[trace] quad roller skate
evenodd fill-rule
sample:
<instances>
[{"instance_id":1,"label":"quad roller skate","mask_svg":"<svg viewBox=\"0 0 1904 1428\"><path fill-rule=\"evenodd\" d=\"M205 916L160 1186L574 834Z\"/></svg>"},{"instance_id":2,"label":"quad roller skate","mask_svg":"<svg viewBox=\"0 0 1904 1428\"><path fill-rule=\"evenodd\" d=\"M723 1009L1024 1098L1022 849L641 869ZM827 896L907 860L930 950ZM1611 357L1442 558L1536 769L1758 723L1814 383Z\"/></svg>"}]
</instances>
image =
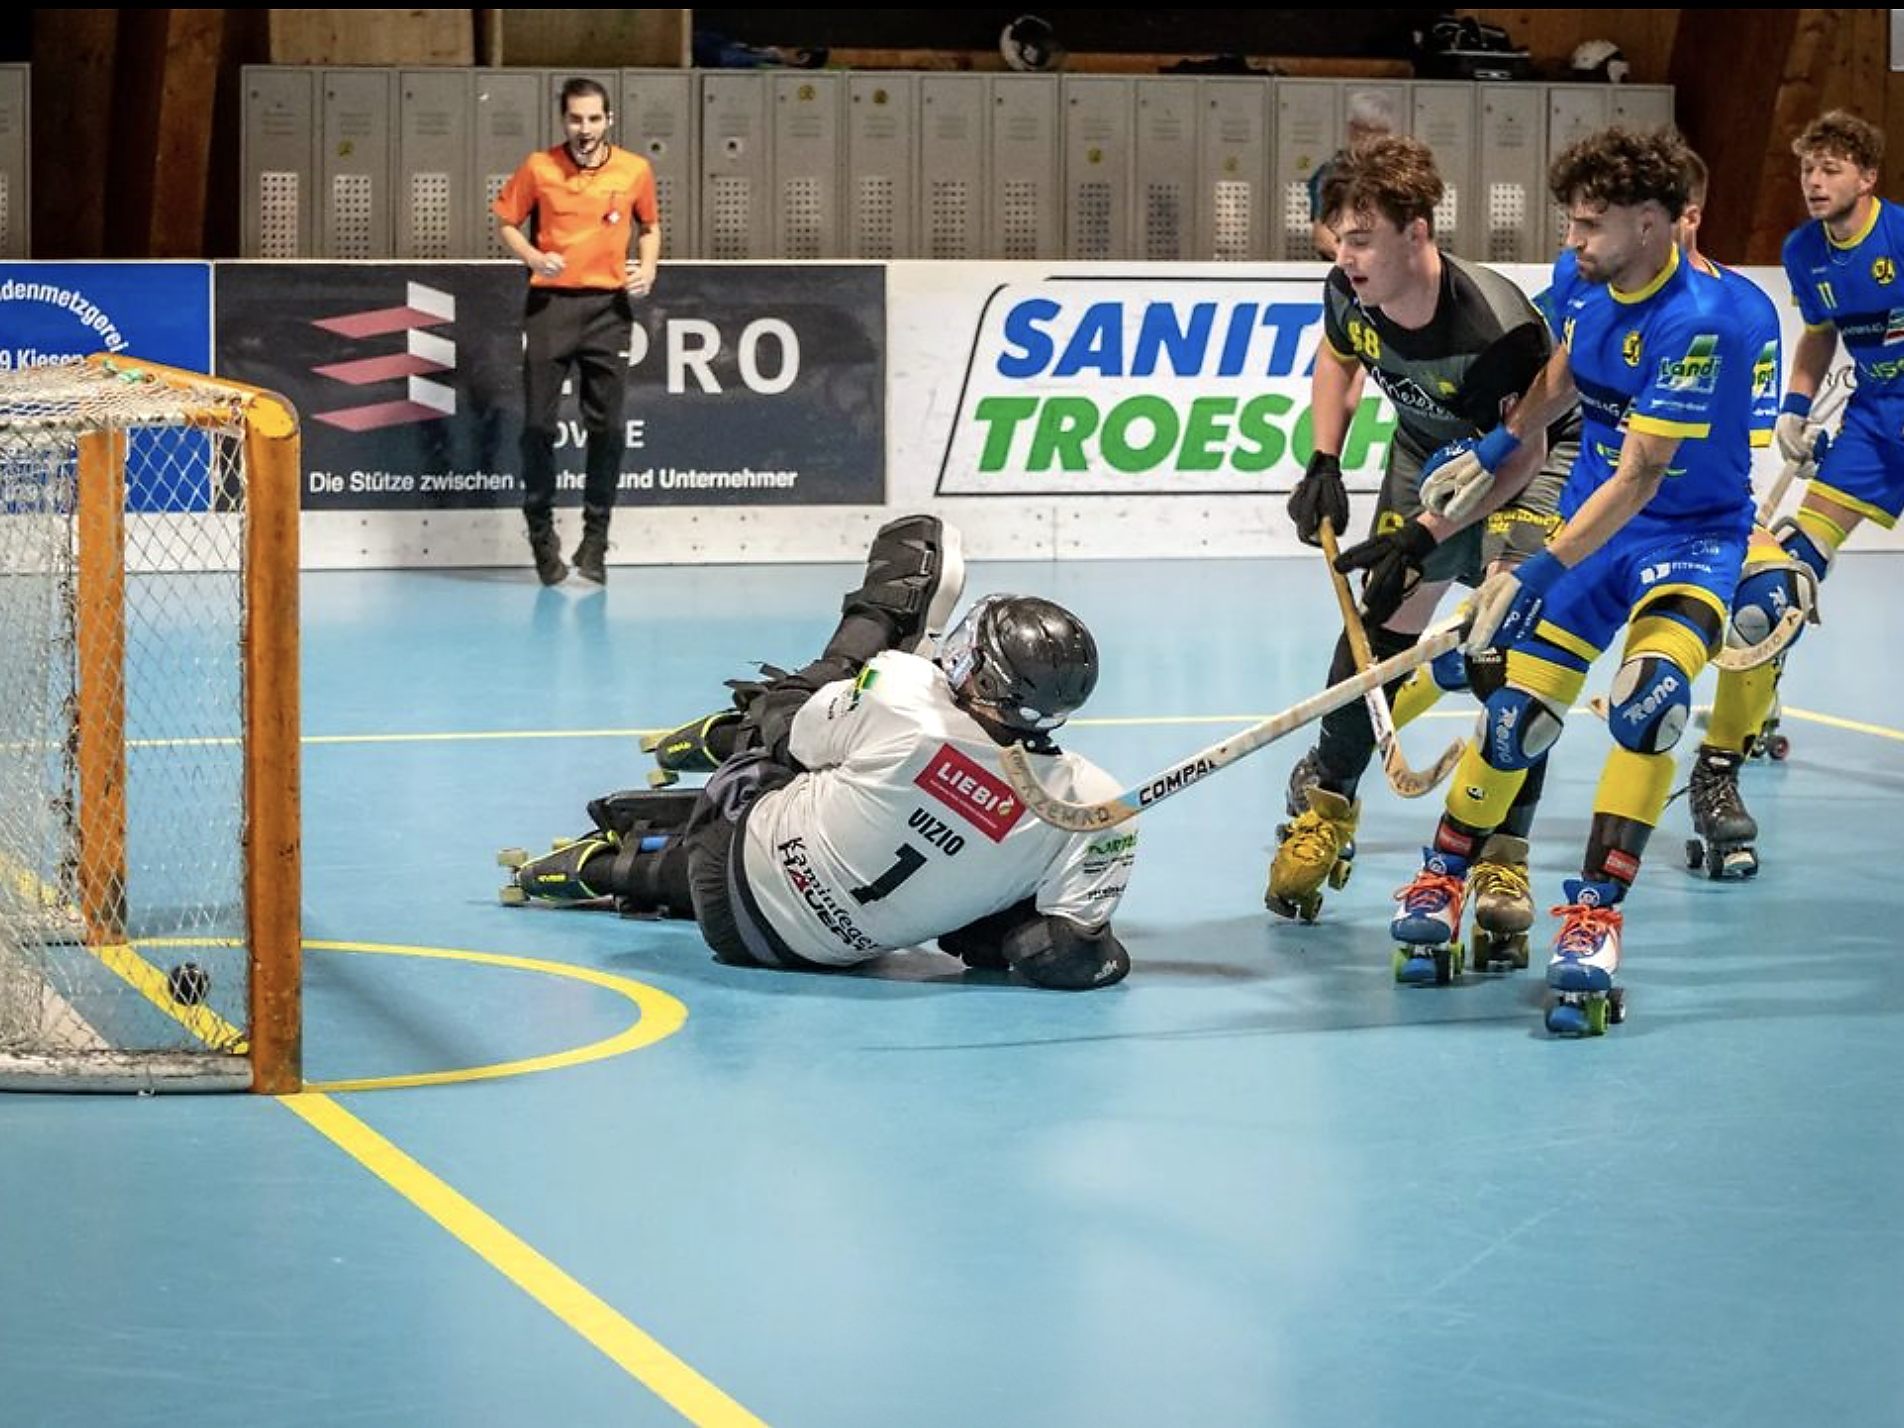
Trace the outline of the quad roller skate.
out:
<instances>
[{"instance_id":1,"label":"quad roller skate","mask_svg":"<svg viewBox=\"0 0 1904 1428\"><path fill-rule=\"evenodd\" d=\"M703 716L666 733L642 735L639 743L643 752L652 754L658 767L647 774L649 785L656 790L676 785L683 773L711 774L732 751L742 714L735 709L725 709Z\"/></svg>"},{"instance_id":2,"label":"quad roller skate","mask_svg":"<svg viewBox=\"0 0 1904 1428\"><path fill-rule=\"evenodd\" d=\"M1782 707L1775 697L1772 707L1758 735L1752 740L1748 757L1755 761L1768 759L1774 762L1784 762L1790 755L1790 739L1780 731Z\"/></svg>"},{"instance_id":3,"label":"quad roller skate","mask_svg":"<svg viewBox=\"0 0 1904 1428\"><path fill-rule=\"evenodd\" d=\"M1569 878L1562 887L1568 902L1551 910L1562 919L1546 975L1551 994L1544 1013L1545 1029L1557 1036L1598 1036L1625 1019L1624 991L1613 983L1619 960L1622 915L1616 905L1624 891L1617 883Z\"/></svg>"},{"instance_id":4,"label":"quad roller skate","mask_svg":"<svg viewBox=\"0 0 1904 1428\"><path fill-rule=\"evenodd\" d=\"M1280 842L1273 857L1264 905L1279 916L1314 923L1323 904L1323 886L1338 890L1345 886L1351 873L1355 851L1354 836L1359 816L1359 804L1313 784L1305 790L1306 810L1276 830Z\"/></svg>"},{"instance_id":5,"label":"quad roller skate","mask_svg":"<svg viewBox=\"0 0 1904 1428\"><path fill-rule=\"evenodd\" d=\"M1528 874L1528 845L1523 838L1497 833L1488 839L1468 875L1468 894L1473 900L1474 925L1467 959L1476 972L1526 969L1529 962L1528 931L1535 917Z\"/></svg>"},{"instance_id":6,"label":"quad roller skate","mask_svg":"<svg viewBox=\"0 0 1904 1428\"><path fill-rule=\"evenodd\" d=\"M532 857L523 848L505 848L497 853L498 865L512 870L512 879L499 890L499 899L504 905L519 906L533 901L571 904L595 901L608 895L590 886L583 876L588 861L605 854L612 855L620 845L616 835L594 828L581 836L554 840L550 853Z\"/></svg>"},{"instance_id":7,"label":"quad roller skate","mask_svg":"<svg viewBox=\"0 0 1904 1428\"><path fill-rule=\"evenodd\" d=\"M1686 843L1687 868L1703 872L1710 880L1739 880L1754 877L1760 869L1754 843L1759 828L1744 804L1738 786L1738 774L1743 757L1740 753L1703 744L1697 753L1688 788L1695 833Z\"/></svg>"},{"instance_id":8,"label":"quad roller skate","mask_svg":"<svg viewBox=\"0 0 1904 1428\"><path fill-rule=\"evenodd\" d=\"M1393 895L1402 907L1391 923L1391 934L1398 942L1392 962L1395 981L1406 985L1448 985L1463 971L1465 954L1459 937L1469 860L1431 848L1424 849L1423 866L1412 881Z\"/></svg>"}]
</instances>

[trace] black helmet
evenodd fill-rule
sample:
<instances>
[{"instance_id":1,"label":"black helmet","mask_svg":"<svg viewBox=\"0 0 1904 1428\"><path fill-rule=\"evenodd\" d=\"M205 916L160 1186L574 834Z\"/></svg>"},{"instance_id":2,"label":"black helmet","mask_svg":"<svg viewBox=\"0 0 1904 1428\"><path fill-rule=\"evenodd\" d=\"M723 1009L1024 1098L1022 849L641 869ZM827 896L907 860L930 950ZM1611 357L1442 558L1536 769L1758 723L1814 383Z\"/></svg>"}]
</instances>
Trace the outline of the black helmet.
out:
<instances>
[{"instance_id":1,"label":"black helmet","mask_svg":"<svg viewBox=\"0 0 1904 1428\"><path fill-rule=\"evenodd\" d=\"M958 698L986 704L1000 722L1014 729L1032 732L1055 729L1090 697L1098 677L1098 657L1094 638L1076 616L1054 603L1037 597L989 595L975 603L945 637L938 658Z\"/></svg>"}]
</instances>

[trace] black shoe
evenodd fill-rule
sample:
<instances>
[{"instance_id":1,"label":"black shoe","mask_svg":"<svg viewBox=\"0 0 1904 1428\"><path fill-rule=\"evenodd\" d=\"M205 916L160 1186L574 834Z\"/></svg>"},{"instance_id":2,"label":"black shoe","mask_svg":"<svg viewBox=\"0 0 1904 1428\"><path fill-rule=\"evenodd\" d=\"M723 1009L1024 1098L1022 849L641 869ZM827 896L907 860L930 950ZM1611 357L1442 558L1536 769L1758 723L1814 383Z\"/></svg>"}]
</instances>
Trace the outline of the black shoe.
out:
<instances>
[{"instance_id":1,"label":"black shoe","mask_svg":"<svg viewBox=\"0 0 1904 1428\"><path fill-rule=\"evenodd\" d=\"M606 584L605 558L608 546L608 533L609 521L607 512L585 507L583 536L572 557L573 567L578 575L596 584Z\"/></svg>"},{"instance_id":2,"label":"black shoe","mask_svg":"<svg viewBox=\"0 0 1904 1428\"><path fill-rule=\"evenodd\" d=\"M553 586L565 580L569 572L569 566L562 560L557 533L551 525L530 528L529 540L538 576L543 586Z\"/></svg>"}]
</instances>

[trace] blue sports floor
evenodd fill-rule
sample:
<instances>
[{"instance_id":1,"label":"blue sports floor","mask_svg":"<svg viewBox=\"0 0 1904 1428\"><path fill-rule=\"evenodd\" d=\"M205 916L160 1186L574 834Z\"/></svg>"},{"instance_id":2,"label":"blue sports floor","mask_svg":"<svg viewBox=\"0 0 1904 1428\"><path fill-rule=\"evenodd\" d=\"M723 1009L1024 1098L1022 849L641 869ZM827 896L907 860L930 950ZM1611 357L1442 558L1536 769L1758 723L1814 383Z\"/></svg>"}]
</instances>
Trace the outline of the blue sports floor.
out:
<instances>
[{"instance_id":1,"label":"blue sports floor","mask_svg":"<svg viewBox=\"0 0 1904 1428\"><path fill-rule=\"evenodd\" d=\"M1683 871L1684 803L1671 807L1627 916L1628 1022L1598 1041L1553 1042L1540 1030L1540 972L1410 991L1391 982L1386 920L1440 802L1401 803L1371 773L1357 875L1312 928L1273 922L1260 906L1268 847L1298 735L1147 816L1135 882L1117 921L1137 965L1117 990L1068 996L977 977L935 953L897 955L857 977L805 977L716 966L690 926L497 904L495 849L579 831L587 797L641 779L634 734L704 711L750 660L802 661L830 629L847 568L616 568L607 593L537 589L527 571L309 574L304 580L307 1095L297 1098L0 1096L0 1424L19 1425L803 1424L803 1428L966 1428L970 1425L1893 1425L1904 1421L1895 1345L1904 1326L1904 1011L1897 830L1904 794L1897 557L1844 557L1785 683L1791 760L1745 771L1766 868L1755 884L1712 885ZM1085 616L1104 652L1099 692L1068 739L1129 782L1320 686L1337 625L1321 570L1288 561L976 566L968 588L1047 593ZM1607 733L1580 713L1559 746L1534 849L1543 905L1578 858ZM1468 725L1453 703L1403 735L1417 764Z\"/></svg>"}]
</instances>

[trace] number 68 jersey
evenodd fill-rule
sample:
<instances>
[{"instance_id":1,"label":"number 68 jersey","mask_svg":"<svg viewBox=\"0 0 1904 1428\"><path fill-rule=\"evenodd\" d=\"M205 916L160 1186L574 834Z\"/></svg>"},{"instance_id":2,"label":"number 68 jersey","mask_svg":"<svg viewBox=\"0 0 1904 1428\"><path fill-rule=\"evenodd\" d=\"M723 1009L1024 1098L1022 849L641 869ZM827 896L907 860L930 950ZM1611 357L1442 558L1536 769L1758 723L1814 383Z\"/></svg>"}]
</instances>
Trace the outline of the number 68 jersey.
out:
<instances>
[{"instance_id":1,"label":"number 68 jersey","mask_svg":"<svg viewBox=\"0 0 1904 1428\"><path fill-rule=\"evenodd\" d=\"M875 657L856 680L826 684L799 710L792 727L789 752L809 771L761 797L745 818L743 852L744 879L760 911L792 951L816 963L845 966L930 940L1030 897L1038 910L1094 927L1108 921L1128 881L1138 839L1134 821L1094 834L1073 834L1040 822L1027 811L1002 774L992 737L955 703L945 674L927 659L890 650ZM1033 756L1040 779L1061 797L1097 802L1121 791L1113 778L1078 754Z\"/></svg>"}]
</instances>

